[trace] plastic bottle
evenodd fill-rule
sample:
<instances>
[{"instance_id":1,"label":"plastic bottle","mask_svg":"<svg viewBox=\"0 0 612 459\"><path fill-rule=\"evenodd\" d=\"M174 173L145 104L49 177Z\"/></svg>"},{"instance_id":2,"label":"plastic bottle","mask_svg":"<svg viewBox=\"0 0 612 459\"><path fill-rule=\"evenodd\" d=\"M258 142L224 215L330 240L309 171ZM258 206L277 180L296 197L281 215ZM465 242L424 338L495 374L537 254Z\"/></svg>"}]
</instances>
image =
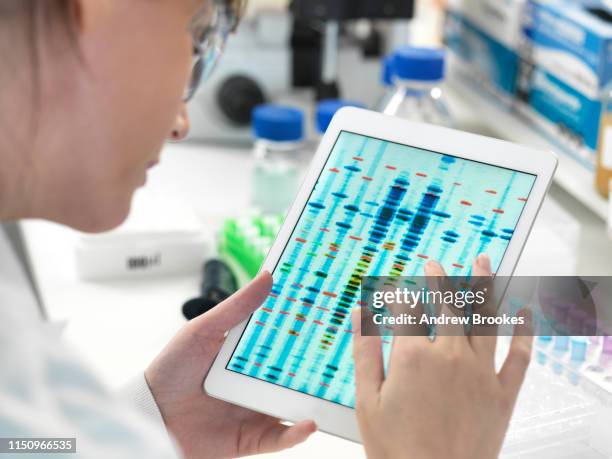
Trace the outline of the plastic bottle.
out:
<instances>
[{"instance_id":1,"label":"plastic bottle","mask_svg":"<svg viewBox=\"0 0 612 459\"><path fill-rule=\"evenodd\" d=\"M299 156L303 147L304 127L304 115L301 110L289 107L268 104L259 106L253 111L253 122L255 141L253 152L255 161L253 177L252 204L263 213L285 213L293 201L298 190L300 178Z\"/></svg>"},{"instance_id":2,"label":"plastic bottle","mask_svg":"<svg viewBox=\"0 0 612 459\"><path fill-rule=\"evenodd\" d=\"M384 89L384 93L374 108L376 111L383 112L389 103L396 91L396 88L394 83L395 79L394 59L394 55L390 54L384 58L382 63L381 80Z\"/></svg>"},{"instance_id":3,"label":"plastic bottle","mask_svg":"<svg viewBox=\"0 0 612 459\"><path fill-rule=\"evenodd\" d=\"M364 104L357 102L338 99L327 99L319 102L316 111L316 117L315 121L318 134L321 136L325 133L337 111L344 107L354 107L365 108Z\"/></svg>"},{"instance_id":4,"label":"plastic bottle","mask_svg":"<svg viewBox=\"0 0 612 459\"><path fill-rule=\"evenodd\" d=\"M444 79L445 67L445 54L443 49L411 47L401 47L394 54L394 69L396 77L395 82L396 90L383 112L387 114L404 118L414 121L429 123L444 126L452 126L452 120L444 100L441 85Z\"/></svg>"}]
</instances>

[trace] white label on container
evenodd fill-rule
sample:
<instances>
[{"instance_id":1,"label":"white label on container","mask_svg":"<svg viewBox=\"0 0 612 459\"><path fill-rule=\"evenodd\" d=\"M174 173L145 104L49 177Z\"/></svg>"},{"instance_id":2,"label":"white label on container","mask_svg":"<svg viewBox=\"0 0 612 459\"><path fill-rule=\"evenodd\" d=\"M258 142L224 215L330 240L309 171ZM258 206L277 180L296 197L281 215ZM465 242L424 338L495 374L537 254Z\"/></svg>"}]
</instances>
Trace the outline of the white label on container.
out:
<instances>
[{"instance_id":1,"label":"white label on container","mask_svg":"<svg viewBox=\"0 0 612 459\"><path fill-rule=\"evenodd\" d=\"M601 160L602 166L606 169L612 170L612 127L607 127L604 132L603 144Z\"/></svg>"}]
</instances>

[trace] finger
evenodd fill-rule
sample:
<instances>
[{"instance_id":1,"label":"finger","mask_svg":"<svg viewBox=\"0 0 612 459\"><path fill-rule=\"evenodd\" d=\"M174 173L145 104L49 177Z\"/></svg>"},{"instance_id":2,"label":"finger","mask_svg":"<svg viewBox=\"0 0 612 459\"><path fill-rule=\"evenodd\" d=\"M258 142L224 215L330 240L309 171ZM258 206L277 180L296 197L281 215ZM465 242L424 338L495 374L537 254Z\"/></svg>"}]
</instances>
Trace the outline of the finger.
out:
<instances>
[{"instance_id":1,"label":"finger","mask_svg":"<svg viewBox=\"0 0 612 459\"><path fill-rule=\"evenodd\" d=\"M473 263L472 272L472 276L474 277L479 289L487 288L486 296L487 300L483 307L479 308L478 313L484 316L496 316L497 314L493 291L493 282L490 281L486 282L487 278L492 279L492 275L491 262L489 256L481 253ZM479 356L486 359L490 362L494 361L497 339L497 331L496 327L486 326L488 327L481 327L475 326L472 331L472 335L470 338L470 342L475 353Z\"/></svg>"},{"instance_id":2,"label":"finger","mask_svg":"<svg viewBox=\"0 0 612 459\"><path fill-rule=\"evenodd\" d=\"M444 294L452 290L444 269L438 262L430 261L424 267L426 277L430 292ZM460 324L455 324L451 322L436 325L436 341L444 345L459 346L467 343L464 326ZM460 317L463 315L461 310L451 310L454 306L448 306L443 302L436 305L438 319L451 318L455 316Z\"/></svg>"},{"instance_id":3,"label":"finger","mask_svg":"<svg viewBox=\"0 0 612 459\"><path fill-rule=\"evenodd\" d=\"M492 270L490 257L486 254L483 253L478 256L473 265L472 274L478 277L490 277L492 274Z\"/></svg>"},{"instance_id":4,"label":"finger","mask_svg":"<svg viewBox=\"0 0 612 459\"><path fill-rule=\"evenodd\" d=\"M373 399L377 396L384 379L384 368L381 341L380 336L362 336L361 331L361 311L358 307L352 310L353 349L355 365L356 398L358 405Z\"/></svg>"},{"instance_id":5,"label":"finger","mask_svg":"<svg viewBox=\"0 0 612 459\"><path fill-rule=\"evenodd\" d=\"M263 432L257 453L267 453L276 452L293 447L305 441L313 433L318 429L315 422L311 420L299 422L291 426L287 426L279 423L273 424L270 428Z\"/></svg>"},{"instance_id":6,"label":"finger","mask_svg":"<svg viewBox=\"0 0 612 459\"><path fill-rule=\"evenodd\" d=\"M378 334L382 337L407 336L421 336L427 338L429 330L427 326L420 323L420 318L425 311L421 302L411 303L405 303L401 301L393 301L386 304L386 308L377 312L382 312L384 317L400 318L404 315L409 315L414 319L414 323L407 323L397 320L394 325L371 325L372 321L366 319L372 319L372 317L368 317L368 309L361 309L362 315L362 324L366 324L367 329L361 331L368 335ZM398 288L397 283L390 285L385 285L380 290L386 293L388 291L393 292ZM389 280L396 281L402 278L396 277Z\"/></svg>"},{"instance_id":7,"label":"finger","mask_svg":"<svg viewBox=\"0 0 612 459\"><path fill-rule=\"evenodd\" d=\"M217 332L224 333L246 319L264 302L272 287L272 277L269 272L265 271L260 274L252 281L244 287L211 310L193 320L195 327L205 326L208 333L213 332Z\"/></svg>"},{"instance_id":8,"label":"finger","mask_svg":"<svg viewBox=\"0 0 612 459\"><path fill-rule=\"evenodd\" d=\"M522 326L517 324L508 355L499 373L499 379L502 385L507 389L515 401L525 377L526 372L530 362L533 343L533 335L531 323L531 312L527 310L521 310L517 316L524 318L525 322Z\"/></svg>"}]
</instances>

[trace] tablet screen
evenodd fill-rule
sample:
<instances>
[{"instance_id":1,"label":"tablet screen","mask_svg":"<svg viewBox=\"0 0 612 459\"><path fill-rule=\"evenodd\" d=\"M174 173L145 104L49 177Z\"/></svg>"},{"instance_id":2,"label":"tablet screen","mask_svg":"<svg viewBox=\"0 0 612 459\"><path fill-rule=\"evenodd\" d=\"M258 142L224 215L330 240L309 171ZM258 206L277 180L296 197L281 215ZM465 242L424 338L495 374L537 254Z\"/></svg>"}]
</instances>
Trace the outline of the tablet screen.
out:
<instances>
[{"instance_id":1,"label":"tablet screen","mask_svg":"<svg viewBox=\"0 0 612 459\"><path fill-rule=\"evenodd\" d=\"M360 276L402 276L423 275L423 265L429 260L439 261L450 275L468 275L472 263L479 254L488 253L494 270L498 269L536 179L534 175L348 132L342 130L273 272L274 283L271 293L263 305L250 319L228 364L227 369L349 407L354 407L354 392L352 350L351 309L360 303Z\"/></svg>"}]
</instances>

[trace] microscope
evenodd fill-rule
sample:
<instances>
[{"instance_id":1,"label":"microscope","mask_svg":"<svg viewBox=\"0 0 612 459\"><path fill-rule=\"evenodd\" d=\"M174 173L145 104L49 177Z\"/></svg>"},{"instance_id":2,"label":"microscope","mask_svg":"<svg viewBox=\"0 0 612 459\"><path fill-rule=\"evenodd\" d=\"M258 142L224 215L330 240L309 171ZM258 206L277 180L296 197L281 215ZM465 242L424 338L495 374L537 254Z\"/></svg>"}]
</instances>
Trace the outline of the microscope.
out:
<instances>
[{"instance_id":1,"label":"microscope","mask_svg":"<svg viewBox=\"0 0 612 459\"><path fill-rule=\"evenodd\" d=\"M338 83L340 76L339 54L341 50L342 31L353 46L360 48L364 59L380 60L386 52L399 44L405 44L408 37L408 25L404 20L412 19L414 7L413 0L293 0L291 7L294 19L293 52L293 64L294 84L298 86L305 83L315 88L317 100L343 97ZM317 31L312 36L312 41L300 40L300 31ZM398 29L404 29L399 40L393 36L393 24ZM359 26L352 28L341 29L350 22L354 24L358 21ZM303 51L310 48L310 52Z\"/></svg>"},{"instance_id":2,"label":"microscope","mask_svg":"<svg viewBox=\"0 0 612 459\"><path fill-rule=\"evenodd\" d=\"M246 17L235 34L230 37L223 57L212 77L190 104L191 140L225 144L248 145L251 141L251 113L254 107L263 103L287 103L300 106L310 113L317 100L342 97L359 101L371 107L379 96L374 89L380 86L380 67L383 56L396 47L408 42L410 29L409 22L414 12L414 0L293 0L284 8L258 10Z\"/></svg>"}]
</instances>

